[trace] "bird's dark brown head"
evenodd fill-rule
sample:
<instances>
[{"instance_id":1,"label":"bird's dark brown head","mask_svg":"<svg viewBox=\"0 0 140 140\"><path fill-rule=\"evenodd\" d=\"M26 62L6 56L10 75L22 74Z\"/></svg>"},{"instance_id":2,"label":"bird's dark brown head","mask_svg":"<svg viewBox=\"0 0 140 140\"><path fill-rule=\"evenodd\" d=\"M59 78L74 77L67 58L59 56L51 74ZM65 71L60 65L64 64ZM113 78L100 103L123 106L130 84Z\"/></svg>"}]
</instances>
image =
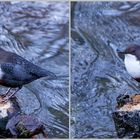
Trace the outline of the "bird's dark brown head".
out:
<instances>
[{"instance_id":1,"label":"bird's dark brown head","mask_svg":"<svg viewBox=\"0 0 140 140\"><path fill-rule=\"evenodd\" d=\"M140 53L140 45L130 45L129 47L125 49L123 53L125 54L129 54L136 55L139 51Z\"/></svg>"},{"instance_id":2,"label":"bird's dark brown head","mask_svg":"<svg viewBox=\"0 0 140 140\"><path fill-rule=\"evenodd\" d=\"M129 54L134 55L140 60L140 45L132 44L134 45L130 45L124 50L123 51L118 49L118 51L117 49L118 54L121 58L125 58L124 57L125 54ZM124 60L125 59L123 59L123 60Z\"/></svg>"}]
</instances>

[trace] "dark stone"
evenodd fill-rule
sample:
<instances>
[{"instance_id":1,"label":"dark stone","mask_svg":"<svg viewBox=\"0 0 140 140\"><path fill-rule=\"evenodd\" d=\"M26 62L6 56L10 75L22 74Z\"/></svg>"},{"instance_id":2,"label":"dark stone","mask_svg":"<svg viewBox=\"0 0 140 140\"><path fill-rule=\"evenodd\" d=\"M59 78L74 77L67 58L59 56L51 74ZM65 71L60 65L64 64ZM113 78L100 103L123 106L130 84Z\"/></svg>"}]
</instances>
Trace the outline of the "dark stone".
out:
<instances>
[{"instance_id":1,"label":"dark stone","mask_svg":"<svg viewBox=\"0 0 140 140\"><path fill-rule=\"evenodd\" d=\"M32 137L41 133L44 134L44 127L40 121L34 116L30 115L26 115L20 114L18 115L13 117L9 120L7 124L6 129L10 131L13 136L17 138L32 138Z\"/></svg>"},{"instance_id":2,"label":"dark stone","mask_svg":"<svg viewBox=\"0 0 140 140\"><path fill-rule=\"evenodd\" d=\"M116 111L112 113L113 118L115 125L118 137L121 138L140 138L140 109L138 108L136 108L137 106L140 102L140 95L136 94L138 95L135 95L131 96L127 95L123 96L125 95L120 96L117 98L118 102L118 105ZM127 108L122 108L122 107L126 107ZM134 107L135 105L135 108L132 107Z\"/></svg>"}]
</instances>

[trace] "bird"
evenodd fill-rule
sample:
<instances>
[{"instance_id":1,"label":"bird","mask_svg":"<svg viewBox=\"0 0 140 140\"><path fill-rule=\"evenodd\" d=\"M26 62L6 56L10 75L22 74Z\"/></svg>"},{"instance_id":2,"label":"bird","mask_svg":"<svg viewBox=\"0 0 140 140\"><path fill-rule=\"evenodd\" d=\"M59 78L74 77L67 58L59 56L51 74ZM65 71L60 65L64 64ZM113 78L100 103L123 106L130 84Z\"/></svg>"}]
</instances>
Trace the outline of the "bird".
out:
<instances>
[{"instance_id":1,"label":"bird","mask_svg":"<svg viewBox=\"0 0 140 140\"><path fill-rule=\"evenodd\" d=\"M46 77L48 81L50 79L55 79L57 78L55 74L54 73L47 70L36 65L32 63L15 53L8 51L7 51L2 48L0 48L0 85L3 86L8 87L8 89L4 95L3 94L3 98L2 102L6 102L7 101L17 93L24 85L28 84L33 81L43 77ZM12 93L10 92L12 88L17 89Z\"/></svg>"},{"instance_id":2,"label":"bird","mask_svg":"<svg viewBox=\"0 0 140 140\"><path fill-rule=\"evenodd\" d=\"M125 50L121 51L118 49L117 51L119 55L120 53L120 57L122 54L124 57L124 64L126 69L130 76L138 82L140 82L140 45L136 44L131 44L133 45L129 45Z\"/></svg>"}]
</instances>

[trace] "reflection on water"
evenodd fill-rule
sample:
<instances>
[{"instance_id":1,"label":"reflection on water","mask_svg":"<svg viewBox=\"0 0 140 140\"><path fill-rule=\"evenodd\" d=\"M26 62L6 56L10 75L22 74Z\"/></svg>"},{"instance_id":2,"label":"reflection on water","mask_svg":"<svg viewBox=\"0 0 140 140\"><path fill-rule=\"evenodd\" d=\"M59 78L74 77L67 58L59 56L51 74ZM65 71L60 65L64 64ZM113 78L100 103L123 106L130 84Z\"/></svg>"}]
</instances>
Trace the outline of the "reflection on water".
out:
<instances>
[{"instance_id":1,"label":"reflection on water","mask_svg":"<svg viewBox=\"0 0 140 140\"><path fill-rule=\"evenodd\" d=\"M15 52L25 58L41 67L42 67L56 74L59 78L58 80L46 81L45 78L35 81L25 86L18 92L17 96L21 107L25 113L33 113L33 111L39 107L39 103L37 98L41 99L40 103L43 109L37 115L45 125L48 133L48 137L54 137L58 138L63 137L68 137L68 119L69 115L68 108L68 14L69 16L68 9L69 7L68 2L0 2L0 15L1 19L0 26L1 26L0 33L0 43L1 47L7 50ZM1 91L5 90L5 88L2 88Z\"/></svg>"},{"instance_id":2,"label":"reflection on water","mask_svg":"<svg viewBox=\"0 0 140 140\"><path fill-rule=\"evenodd\" d=\"M88 138L113 138L117 137L114 125L112 118L112 112L114 111L116 103L116 97L119 95L127 92L128 94L137 93L140 88L139 84L129 76L124 67L123 63L116 52L116 49L126 48L128 44L133 43L139 43L140 37L140 3L134 2L79 2L73 3L72 16L72 100L72 137L81 138L81 137Z\"/></svg>"}]
</instances>

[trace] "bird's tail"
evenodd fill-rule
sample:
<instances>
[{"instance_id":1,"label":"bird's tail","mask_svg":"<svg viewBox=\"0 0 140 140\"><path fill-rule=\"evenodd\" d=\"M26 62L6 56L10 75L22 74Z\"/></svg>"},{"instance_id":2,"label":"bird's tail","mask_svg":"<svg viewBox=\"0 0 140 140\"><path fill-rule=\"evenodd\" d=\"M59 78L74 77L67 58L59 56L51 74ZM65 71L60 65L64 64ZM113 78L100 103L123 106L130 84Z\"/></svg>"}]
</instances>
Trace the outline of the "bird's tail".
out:
<instances>
[{"instance_id":1,"label":"bird's tail","mask_svg":"<svg viewBox=\"0 0 140 140\"><path fill-rule=\"evenodd\" d=\"M32 73L33 74L37 76L38 78L45 77L50 80L54 80L58 78L57 77L53 72L47 71L47 70L42 68L38 68L37 70L37 68L33 70Z\"/></svg>"}]
</instances>

